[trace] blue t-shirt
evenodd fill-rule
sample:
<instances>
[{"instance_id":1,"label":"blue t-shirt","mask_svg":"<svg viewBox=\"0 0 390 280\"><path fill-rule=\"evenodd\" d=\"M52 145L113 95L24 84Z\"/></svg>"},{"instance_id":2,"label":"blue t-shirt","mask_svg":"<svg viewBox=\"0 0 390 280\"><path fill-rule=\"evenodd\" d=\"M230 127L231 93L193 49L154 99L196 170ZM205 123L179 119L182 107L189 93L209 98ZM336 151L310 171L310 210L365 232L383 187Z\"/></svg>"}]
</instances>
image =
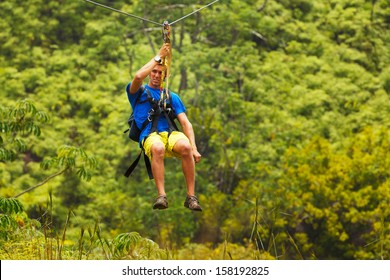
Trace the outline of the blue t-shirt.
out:
<instances>
[{"instance_id":1,"label":"blue t-shirt","mask_svg":"<svg viewBox=\"0 0 390 280\"><path fill-rule=\"evenodd\" d=\"M134 94L129 93L131 83L129 83L126 88L127 96L130 104L133 109L135 122L140 129L148 116L148 113L152 107L150 103L147 99L146 89L148 89L153 99L160 100L160 89L156 89L152 88L147 85L144 85L145 91L141 92L141 88ZM170 92L171 99L172 103L171 105L173 109L176 116L181 113L185 112L186 109L183 103L177 94ZM168 122L162 113L159 118L157 126L158 133L169 130L169 126ZM140 144L142 143L143 139L149 135L151 131L152 126L152 122L150 122L141 133L140 138ZM141 94L135 107L134 106L136 99Z\"/></svg>"}]
</instances>

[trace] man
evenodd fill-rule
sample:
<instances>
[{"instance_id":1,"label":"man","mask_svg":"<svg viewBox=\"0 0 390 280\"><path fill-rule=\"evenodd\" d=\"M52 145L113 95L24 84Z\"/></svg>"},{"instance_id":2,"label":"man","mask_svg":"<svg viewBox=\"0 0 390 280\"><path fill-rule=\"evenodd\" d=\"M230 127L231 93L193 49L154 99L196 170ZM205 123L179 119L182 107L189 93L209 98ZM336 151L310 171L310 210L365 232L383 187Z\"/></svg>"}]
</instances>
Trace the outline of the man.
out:
<instances>
[{"instance_id":1,"label":"man","mask_svg":"<svg viewBox=\"0 0 390 280\"><path fill-rule=\"evenodd\" d=\"M158 194L152 209L164 209L168 208L168 203L164 185L164 157L174 157L181 158L182 162L182 168L186 183L187 191L187 198L185 199L184 206L195 211L203 211L195 194L195 164L201 160L201 156L197 149L193 128L185 113L186 109L180 98L174 93L170 92L171 100L171 106L182 128L183 132L177 131L169 132L169 122L166 118L167 115L161 114L158 120L156 131L153 133L153 122L149 122L146 127L142 130L140 137L140 145L144 150L151 162L151 167ZM153 99L160 100L160 88L163 71L165 71L165 67L161 63L162 59L166 57L170 52L170 44L165 42L156 56L138 70L131 83L128 84L126 89L129 102L134 109L134 117L137 125L140 129L151 114L152 105L148 101L148 91ZM143 80L149 75L149 80L142 91L142 87ZM137 99L136 107L134 106Z\"/></svg>"}]
</instances>

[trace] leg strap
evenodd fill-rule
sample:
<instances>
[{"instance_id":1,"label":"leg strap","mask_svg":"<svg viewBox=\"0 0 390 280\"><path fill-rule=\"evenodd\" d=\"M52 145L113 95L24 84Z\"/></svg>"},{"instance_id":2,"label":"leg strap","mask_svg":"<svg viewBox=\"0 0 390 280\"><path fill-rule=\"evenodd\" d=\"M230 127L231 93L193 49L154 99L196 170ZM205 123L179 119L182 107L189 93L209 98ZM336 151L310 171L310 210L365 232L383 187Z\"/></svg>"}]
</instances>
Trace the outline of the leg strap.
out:
<instances>
[{"instance_id":1,"label":"leg strap","mask_svg":"<svg viewBox=\"0 0 390 280\"><path fill-rule=\"evenodd\" d=\"M140 159L143 151L141 149L141 151L135 160L127 170L124 175L124 176L129 177L134 170L136 166L137 166Z\"/></svg>"},{"instance_id":2,"label":"leg strap","mask_svg":"<svg viewBox=\"0 0 390 280\"><path fill-rule=\"evenodd\" d=\"M138 164L141 157L142 153L144 153L144 160L146 168L148 173L149 179L154 179L151 167L151 164L149 159L146 155L142 149L141 151L135 160L131 165L126 171L124 175L124 176L129 177L132 173Z\"/></svg>"}]
</instances>

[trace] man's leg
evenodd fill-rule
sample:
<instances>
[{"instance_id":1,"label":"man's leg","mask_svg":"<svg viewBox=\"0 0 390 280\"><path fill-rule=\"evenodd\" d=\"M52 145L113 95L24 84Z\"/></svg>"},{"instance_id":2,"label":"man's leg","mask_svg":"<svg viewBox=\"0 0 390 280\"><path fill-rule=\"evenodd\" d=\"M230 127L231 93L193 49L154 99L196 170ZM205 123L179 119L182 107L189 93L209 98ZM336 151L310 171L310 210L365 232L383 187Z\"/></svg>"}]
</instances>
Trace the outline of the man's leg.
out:
<instances>
[{"instance_id":1,"label":"man's leg","mask_svg":"<svg viewBox=\"0 0 390 280\"><path fill-rule=\"evenodd\" d=\"M192 148L188 140L189 139L179 139L174 145L172 149L174 153L179 154L182 160L182 167L184 176L186 181L187 193L187 197L184 203L184 206L192 210L197 211L203 211L195 194L195 161L193 157Z\"/></svg>"},{"instance_id":2,"label":"man's leg","mask_svg":"<svg viewBox=\"0 0 390 280\"><path fill-rule=\"evenodd\" d=\"M165 167L164 166L165 146L160 135L156 133L153 133L147 137L143 145L146 154L149 158L151 162L151 167L156 187L158 192L158 196L153 206L153 209L164 209L168 208L168 202L166 196L164 184L164 171Z\"/></svg>"},{"instance_id":3,"label":"man's leg","mask_svg":"<svg viewBox=\"0 0 390 280\"><path fill-rule=\"evenodd\" d=\"M192 152L192 149L188 141L182 139L177 141L173 148L173 151L181 156L183 173L185 178L187 190L187 195L190 196L194 196L195 194L195 163Z\"/></svg>"},{"instance_id":4,"label":"man's leg","mask_svg":"<svg viewBox=\"0 0 390 280\"><path fill-rule=\"evenodd\" d=\"M157 142L151 145L151 167L156 186L158 193L159 196L166 195L165 191L164 182L164 171L165 169L164 164L164 160L165 148L163 144L159 142Z\"/></svg>"}]
</instances>

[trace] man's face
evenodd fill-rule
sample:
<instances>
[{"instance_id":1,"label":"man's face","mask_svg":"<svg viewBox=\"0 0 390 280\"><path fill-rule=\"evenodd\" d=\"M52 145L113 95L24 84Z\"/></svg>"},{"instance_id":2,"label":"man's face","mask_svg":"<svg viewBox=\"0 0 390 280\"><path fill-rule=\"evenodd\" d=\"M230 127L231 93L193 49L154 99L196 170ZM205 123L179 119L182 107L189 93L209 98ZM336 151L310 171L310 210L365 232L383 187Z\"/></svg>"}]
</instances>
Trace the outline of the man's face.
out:
<instances>
[{"instance_id":1,"label":"man's face","mask_svg":"<svg viewBox=\"0 0 390 280\"><path fill-rule=\"evenodd\" d=\"M164 67L161 65L156 65L153 69L149 76L149 85L154 88L159 88L161 84L162 72L163 74Z\"/></svg>"}]
</instances>

